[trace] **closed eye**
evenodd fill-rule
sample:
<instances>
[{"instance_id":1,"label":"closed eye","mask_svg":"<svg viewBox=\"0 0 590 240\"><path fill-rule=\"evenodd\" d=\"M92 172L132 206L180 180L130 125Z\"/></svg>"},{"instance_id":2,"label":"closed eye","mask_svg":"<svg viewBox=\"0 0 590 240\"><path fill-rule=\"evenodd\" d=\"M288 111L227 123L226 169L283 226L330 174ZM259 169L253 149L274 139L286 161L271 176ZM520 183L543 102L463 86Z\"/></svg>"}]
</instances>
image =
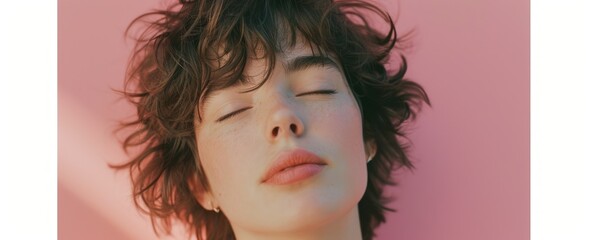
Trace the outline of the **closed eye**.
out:
<instances>
[{"instance_id":1,"label":"closed eye","mask_svg":"<svg viewBox=\"0 0 590 240\"><path fill-rule=\"evenodd\" d=\"M317 95L315 94L324 95L331 95L336 93L336 91L334 90L318 90L316 91L308 92L297 94L296 97L308 95Z\"/></svg>"},{"instance_id":2,"label":"closed eye","mask_svg":"<svg viewBox=\"0 0 590 240\"><path fill-rule=\"evenodd\" d=\"M216 122L220 122L235 116L240 113L247 110L253 108L251 107L247 107L235 111L225 115L216 120Z\"/></svg>"},{"instance_id":3,"label":"closed eye","mask_svg":"<svg viewBox=\"0 0 590 240\"><path fill-rule=\"evenodd\" d=\"M297 94L296 97L308 95L330 95L338 93L334 90L318 90L316 91L308 92ZM216 122L221 122L228 119L233 117L242 112L252 108L253 107L246 107L227 114L223 116L216 120Z\"/></svg>"}]
</instances>

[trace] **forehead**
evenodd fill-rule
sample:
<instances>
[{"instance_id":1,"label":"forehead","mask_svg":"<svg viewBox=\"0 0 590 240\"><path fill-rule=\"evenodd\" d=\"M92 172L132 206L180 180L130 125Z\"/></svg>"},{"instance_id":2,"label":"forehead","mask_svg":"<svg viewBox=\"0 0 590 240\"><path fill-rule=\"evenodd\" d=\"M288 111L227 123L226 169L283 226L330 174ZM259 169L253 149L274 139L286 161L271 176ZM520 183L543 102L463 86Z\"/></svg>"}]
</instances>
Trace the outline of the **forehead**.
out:
<instances>
[{"instance_id":1,"label":"forehead","mask_svg":"<svg viewBox=\"0 0 590 240\"><path fill-rule=\"evenodd\" d=\"M278 53L274 63L270 63L271 59L262 57L263 58L252 57L254 58L249 59L242 74L246 83L257 83L263 75L269 71L272 64L282 67L287 74L292 72L301 71L311 67L322 67L333 68L337 70L341 70L341 67L333 54L329 54L320 48L312 44L305 42L299 42L294 46L289 48Z\"/></svg>"}]
</instances>

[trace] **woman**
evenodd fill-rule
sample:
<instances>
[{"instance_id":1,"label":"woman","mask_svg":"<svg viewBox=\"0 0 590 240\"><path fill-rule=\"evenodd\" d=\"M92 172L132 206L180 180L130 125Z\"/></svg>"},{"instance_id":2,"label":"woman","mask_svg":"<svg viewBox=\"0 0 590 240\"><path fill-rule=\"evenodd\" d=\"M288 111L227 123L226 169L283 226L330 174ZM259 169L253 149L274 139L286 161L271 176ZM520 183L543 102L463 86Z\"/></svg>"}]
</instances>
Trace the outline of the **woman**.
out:
<instances>
[{"instance_id":1,"label":"woman","mask_svg":"<svg viewBox=\"0 0 590 240\"><path fill-rule=\"evenodd\" d=\"M426 93L417 83L403 79L407 64L400 54L401 67L395 72L384 67L398 38L390 16L370 3L355 1L328 1L217 0L212 1L182 1L168 9L142 15L131 24L148 23L139 38L130 62L124 94L137 108L137 120L123 125L134 130L123 143L126 149L137 147L139 152L127 163L113 167L130 170L136 205L150 215L154 228L161 227L169 234L172 219L179 219L199 239L373 239L375 227L385 221L386 200L382 187L395 184L390 176L391 170L412 165L399 138L403 136L402 124L415 116L416 109L424 102L429 103ZM366 14L375 14L389 23L389 31L383 35L366 23Z\"/></svg>"}]
</instances>

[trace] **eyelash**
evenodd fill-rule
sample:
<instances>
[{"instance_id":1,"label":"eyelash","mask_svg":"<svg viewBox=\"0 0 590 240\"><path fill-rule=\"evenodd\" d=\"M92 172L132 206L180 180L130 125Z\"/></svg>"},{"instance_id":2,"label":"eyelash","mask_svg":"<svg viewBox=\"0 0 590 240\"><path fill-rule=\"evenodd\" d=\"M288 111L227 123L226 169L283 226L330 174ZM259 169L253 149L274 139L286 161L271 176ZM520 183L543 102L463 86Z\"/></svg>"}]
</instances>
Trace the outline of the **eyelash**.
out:
<instances>
[{"instance_id":1,"label":"eyelash","mask_svg":"<svg viewBox=\"0 0 590 240\"><path fill-rule=\"evenodd\" d=\"M314 95L318 94L322 95L332 95L338 93L334 90L319 90L315 91L303 93L296 95L296 97L308 95ZM242 112L252 108L253 107L247 107L235 111L225 115L216 120L216 122L220 122L231 118Z\"/></svg>"},{"instance_id":2,"label":"eyelash","mask_svg":"<svg viewBox=\"0 0 590 240\"><path fill-rule=\"evenodd\" d=\"M331 95L336 93L336 91L334 90L319 90L315 91L303 93L296 95L298 98L298 96L311 95L320 94Z\"/></svg>"},{"instance_id":3,"label":"eyelash","mask_svg":"<svg viewBox=\"0 0 590 240\"><path fill-rule=\"evenodd\" d=\"M217 120L216 121L216 122L220 122L228 119L242 112L251 108L253 107L246 107L248 108L243 108L238 110L225 115L221 117Z\"/></svg>"}]
</instances>

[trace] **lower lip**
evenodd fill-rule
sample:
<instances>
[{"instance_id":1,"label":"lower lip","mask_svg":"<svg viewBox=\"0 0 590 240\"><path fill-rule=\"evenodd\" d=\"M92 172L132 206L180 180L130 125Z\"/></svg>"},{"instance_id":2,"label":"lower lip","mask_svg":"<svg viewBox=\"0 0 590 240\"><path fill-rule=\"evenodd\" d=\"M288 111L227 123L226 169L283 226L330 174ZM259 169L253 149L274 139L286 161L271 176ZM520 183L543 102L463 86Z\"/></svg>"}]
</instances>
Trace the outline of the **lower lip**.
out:
<instances>
[{"instance_id":1,"label":"lower lip","mask_svg":"<svg viewBox=\"0 0 590 240\"><path fill-rule=\"evenodd\" d=\"M265 183L275 185L284 185L291 184L305 180L314 176L321 172L326 165L312 164L303 164L297 166L286 169L280 172L275 174L270 178L265 181Z\"/></svg>"}]
</instances>

